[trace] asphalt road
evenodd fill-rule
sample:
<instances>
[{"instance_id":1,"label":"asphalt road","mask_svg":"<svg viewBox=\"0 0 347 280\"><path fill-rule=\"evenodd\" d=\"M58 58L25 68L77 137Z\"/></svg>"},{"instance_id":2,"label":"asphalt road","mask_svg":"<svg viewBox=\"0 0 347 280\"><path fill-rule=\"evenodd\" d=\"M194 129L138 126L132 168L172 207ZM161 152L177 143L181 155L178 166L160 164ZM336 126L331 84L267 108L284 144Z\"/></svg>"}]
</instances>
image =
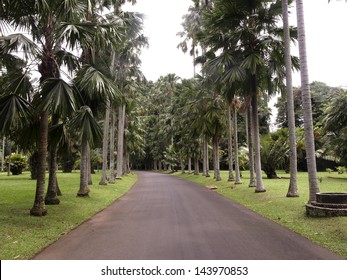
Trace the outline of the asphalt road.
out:
<instances>
[{"instance_id":1,"label":"asphalt road","mask_svg":"<svg viewBox=\"0 0 347 280\"><path fill-rule=\"evenodd\" d=\"M147 172L138 172L139 178L134 187L125 195L110 206L38 254L34 259L93 260L168 260L172 259L185 260L213 259L262 260L279 260L340 259L338 256L316 245L307 239L237 204L202 186L169 175Z\"/></svg>"}]
</instances>

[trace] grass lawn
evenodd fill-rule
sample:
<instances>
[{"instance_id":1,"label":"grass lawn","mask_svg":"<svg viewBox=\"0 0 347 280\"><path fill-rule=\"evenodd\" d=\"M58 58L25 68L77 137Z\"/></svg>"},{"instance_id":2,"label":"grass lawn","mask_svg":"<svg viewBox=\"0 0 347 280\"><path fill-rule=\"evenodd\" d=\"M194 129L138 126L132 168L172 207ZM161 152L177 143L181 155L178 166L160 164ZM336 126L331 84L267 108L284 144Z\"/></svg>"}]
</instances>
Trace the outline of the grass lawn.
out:
<instances>
[{"instance_id":1,"label":"grass lawn","mask_svg":"<svg viewBox=\"0 0 347 280\"><path fill-rule=\"evenodd\" d=\"M30 208L33 206L36 182L35 180L30 180L30 173L26 172L21 175L7 177L7 173L0 173L0 259L30 259L43 248L57 240L60 236L65 234L110 204L129 190L136 180L138 176L134 175L124 176L121 181L116 181L115 185L99 186L98 184L101 177L101 173L93 174L93 181L94 185L90 187L90 198L80 198L76 196L79 186L79 172L68 174L58 173L58 177L59 185L63 195L60 198L61 202L60 205L47 205L48 214L44 217L34 217L29 215Z\"/></svg>"},{"instance_id":2,"label":"grass lawn","mask_svg":"<svg viewBox=\"0 0 347 280\"><path fill-rule=\"evenodd\" d=\"M347 217L312 218L305 215L305 205L308 200L308 182L307 173L298 173L298 186L300 197L296 198L287 198L286 195L289 184L289 175L279 171L278 175L287 178L270 180L263 177L266 193L255 193L253 188L248 188L249 178L249 174L246 170L242 172L243 178L242 177L243 184L235 186L232 190L233 182L227 182L228 175L227 171L221 171L222 181L216 182L212 177L208 178L201 176L177 173L173 174L184 179L190 180L206 186L213 185L219 187L215 191L226 197L231 199L276 222L314 241L314 242L335 252L347 259ZM347 174L328 173L324 172L318 174L321 192L347 192Z\"/></svg>"}]
</instances>

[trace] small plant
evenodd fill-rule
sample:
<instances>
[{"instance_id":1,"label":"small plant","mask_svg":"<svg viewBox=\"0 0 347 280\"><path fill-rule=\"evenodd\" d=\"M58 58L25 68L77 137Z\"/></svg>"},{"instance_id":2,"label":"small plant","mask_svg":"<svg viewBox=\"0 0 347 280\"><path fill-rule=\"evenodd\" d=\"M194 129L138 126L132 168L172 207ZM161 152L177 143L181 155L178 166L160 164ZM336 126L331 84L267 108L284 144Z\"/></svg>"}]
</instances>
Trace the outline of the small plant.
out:
<instances>
[{"instance_id":1,"label":"small plant","mask_svg":"<svg viewBox=\"0 0 347 280\"><path fill-rule=\"evenodd\" d=\"M333 170L329 168L326 168L326 172L328 172L330 174Z\"/></svg>"},{"instance_id":2,"label":"small plant","mask_svg":"<svg viewBox=\"0 0 347 280\"><path fill-rule=\"evenodd\" d=\"M321 184L323 180L323 177L319 177L318 179Z\"/></svg>"},{"instance_id":3,"label":"small plant","mask_svg":"<svg viewBox=\"0 0 347 280\"><path fill-rule=\"evenodd\" d=\"M9 163L10 165L10 170L13 176L14 175L18 175L22 174L23 169L25 168L27 164L27 160L26 157L21 155L22 154L16 154L14 153L12 154L6 158L6 165L7 167Z\"/></svg>"},{"instance_id":4,"label":"small plant","mask_svg":"<svg viewBox=\"0 0 347 280\"><path fill-rule=\"evenodd\" d=\"M339 166L335 169L337 169L338 174L342 174L346 172L346 167L344 166Z\"/></svg>"}]
</instances>

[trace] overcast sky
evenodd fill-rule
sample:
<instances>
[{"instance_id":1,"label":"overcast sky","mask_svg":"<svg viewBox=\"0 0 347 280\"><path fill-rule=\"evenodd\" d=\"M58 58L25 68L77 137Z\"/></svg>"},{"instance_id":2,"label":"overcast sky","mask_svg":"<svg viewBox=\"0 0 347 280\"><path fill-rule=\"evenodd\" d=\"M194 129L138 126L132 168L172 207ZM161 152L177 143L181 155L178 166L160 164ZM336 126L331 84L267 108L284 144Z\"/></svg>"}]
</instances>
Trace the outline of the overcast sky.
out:
<instances>
[{"instance_id":1,"label":"overcast sky","mask_svg":"<svg viewBox=\"0 0 347 280\"><path fill-rule=\"evenodd\" d=\"M343 0L332 0L329 5L327 0L305 0L304 3L309 71L310 81L318 80L326 83L332 86L347 86L347 3ZM140 12L145 15L144 27L144 33L149 39L150 47L144 50L141 57L142 61L142 69L148 80L155 80L161 76L170 73L174 73L183 78L189 78L193 76L192 58L187 54L183 54L181 50L177 49L177 46L181 40L176 34L182 30L181 24L183 15L187 13L188 7L193 3L189 0L138 0L136 5L130 9ZM296 25L295 12L295 3L291 9L292 13L291 23ZM294 74L294 85L299 85L300 81L299 74ZM293 53L298 53L293 47Z\"/></svg>"}]
</instances>

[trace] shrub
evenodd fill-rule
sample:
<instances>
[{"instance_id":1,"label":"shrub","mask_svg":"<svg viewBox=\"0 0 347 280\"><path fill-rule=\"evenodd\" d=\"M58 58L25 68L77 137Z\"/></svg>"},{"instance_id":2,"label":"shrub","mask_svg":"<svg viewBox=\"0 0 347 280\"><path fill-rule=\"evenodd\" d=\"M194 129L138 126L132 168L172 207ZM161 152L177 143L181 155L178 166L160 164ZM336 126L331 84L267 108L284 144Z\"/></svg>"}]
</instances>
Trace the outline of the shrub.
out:
<instances>
[{"instance_id":1,"label":"shrub","mask_svg":"<svg viewBox=\"0 0 347 280\"><path fill-rule=\"evenodd\" d=\"M342 166L339 166L335 169L337 169L338 174L342 174L346 172L346 167Z\"/></svg>"},{"instance_id":2,"label":"shrub","mask_svg":"<svg viewBox=\"0 0 347 280\"><path fill-rule=\"evenodd\" d=\"M6 166L8 166L9 161L10 163L10 170L13 175L18 175L22 174L23 169L26 167L27 163L27 161L26 157L21 155L22 154L16 154L14 153L7 157L6 158Z\"/></svg>"}]
</instances>

